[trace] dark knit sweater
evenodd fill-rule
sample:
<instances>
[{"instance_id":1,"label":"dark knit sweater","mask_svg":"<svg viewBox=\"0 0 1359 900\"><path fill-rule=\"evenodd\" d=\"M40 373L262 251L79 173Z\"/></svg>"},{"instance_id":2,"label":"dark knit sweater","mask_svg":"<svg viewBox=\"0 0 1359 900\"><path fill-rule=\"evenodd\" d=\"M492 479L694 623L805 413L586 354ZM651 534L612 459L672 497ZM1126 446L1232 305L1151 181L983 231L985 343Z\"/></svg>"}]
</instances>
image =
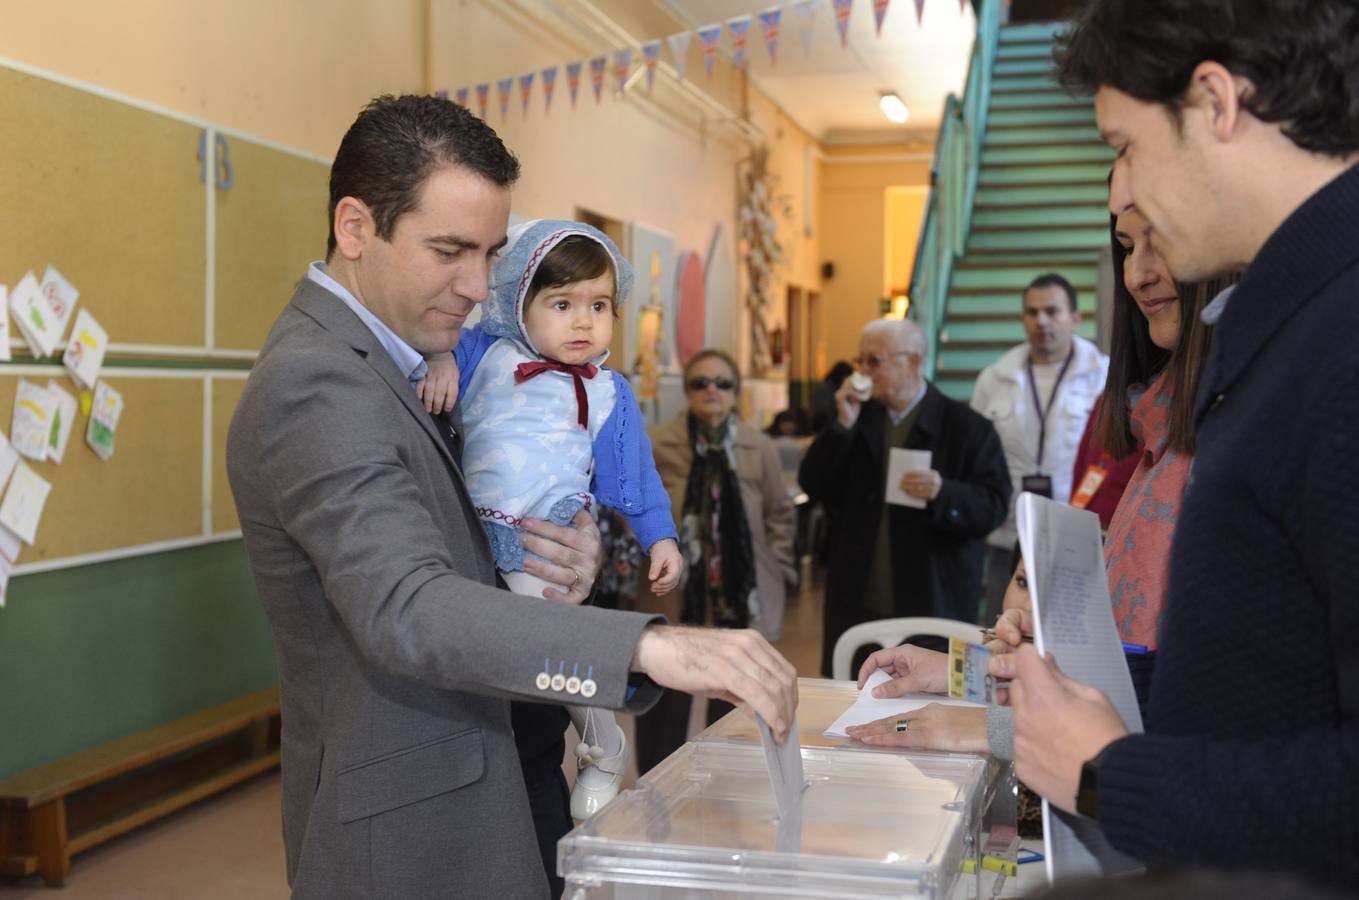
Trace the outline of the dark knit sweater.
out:
<instances>
[{"instance_id":1,"label":"dark knit sweater","mask_svg":"<svg viewBox=\"0 0 1359 900\"><path fill-rule=\"evenodd\" d=\"M1359 893L1359 463L1359 167L1354 167L1309 199L1269 238L1233 294L1220 322L1196 409L1198 450L1174 539L1169 600L1145 734L1117 740L1104 756L1099 789L1102 827L1114 846L1149 863L1285 870Z\"/></svg>"}]
</instances>

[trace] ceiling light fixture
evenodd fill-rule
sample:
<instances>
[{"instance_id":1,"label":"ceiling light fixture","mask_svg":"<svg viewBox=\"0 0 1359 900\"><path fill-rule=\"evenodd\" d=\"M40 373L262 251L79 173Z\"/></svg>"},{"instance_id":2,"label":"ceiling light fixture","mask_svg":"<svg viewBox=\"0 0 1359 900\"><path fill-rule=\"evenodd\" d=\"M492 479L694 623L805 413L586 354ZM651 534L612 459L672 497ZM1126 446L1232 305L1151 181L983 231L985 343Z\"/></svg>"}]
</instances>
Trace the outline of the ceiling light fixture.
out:
<instances>
[{"instance_id":1,"label":"ceiling light fixture","mask_svg":"<svg viewBox=\"0 0 1359 900\"><path fill-rule=\"evenodd\" d=\"M880 106L883 112L890 121L898 124L905 123L909 118L909 111L899 96L894 92L883 92L880 99Z\"/></svg>"}]
</instances>

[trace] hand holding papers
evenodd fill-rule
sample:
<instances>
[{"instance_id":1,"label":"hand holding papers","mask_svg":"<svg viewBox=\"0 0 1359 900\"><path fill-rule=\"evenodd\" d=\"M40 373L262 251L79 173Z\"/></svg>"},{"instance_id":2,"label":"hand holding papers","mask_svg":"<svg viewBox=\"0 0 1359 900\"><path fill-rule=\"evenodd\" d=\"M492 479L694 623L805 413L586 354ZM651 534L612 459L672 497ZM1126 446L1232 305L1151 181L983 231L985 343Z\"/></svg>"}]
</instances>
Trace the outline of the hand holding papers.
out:
<instances>
[{"instance_id":1,"label":"hand holding papers","mask_svg":"<svg viewBox=\"0 0 1359 900\"><path fill-rule=\"evenodd\" d=\"M926 507L926 499L907 494L901 487L903 476L909 472L930 470L932 461L932 452L925 450L915 450L895 447L890 450L888 469L885 502L892 504L922 509Z\"/></svg>"},{"instance_id":2,"label":"hand holding papers","mask_svg":"<svg viewBox=\"0 0 1359 900\"><path fill-rule=\"evenodd\" d=\"M897 716L918 710L932 703L962 707L983 708L981 704L956 699L940 694L911 694L896 698L878 699L872 695L873 688L892 679L888 672L878 669L867 679L854 704L824 731L825 736L848 737L847 728L851 726L864 725L889 716Z\"/></svg>"}]
</instances>

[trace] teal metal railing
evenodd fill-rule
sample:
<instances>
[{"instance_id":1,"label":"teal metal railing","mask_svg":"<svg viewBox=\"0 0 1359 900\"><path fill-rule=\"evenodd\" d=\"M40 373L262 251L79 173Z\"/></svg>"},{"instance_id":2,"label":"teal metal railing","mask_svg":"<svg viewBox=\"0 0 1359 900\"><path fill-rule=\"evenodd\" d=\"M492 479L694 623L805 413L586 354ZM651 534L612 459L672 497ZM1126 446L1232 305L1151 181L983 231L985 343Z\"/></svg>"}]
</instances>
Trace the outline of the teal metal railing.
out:
<instances>
[{"instance_id":1,"label":"teal metal railing","mask_svg":"<svg viewBox=\"0 0 1359 900\"><path fill-rule=\"evenodd\" d=\"M927 377L933 378L937 364L939 340L954 264L964 252L976 193L1000 27L1000 0L980 0L977 31L962 99L948 95L931 166L931 187L922 222L908 293L910 298L910 317L920 325L927 338Z\"/></svg>"}]
</instances>

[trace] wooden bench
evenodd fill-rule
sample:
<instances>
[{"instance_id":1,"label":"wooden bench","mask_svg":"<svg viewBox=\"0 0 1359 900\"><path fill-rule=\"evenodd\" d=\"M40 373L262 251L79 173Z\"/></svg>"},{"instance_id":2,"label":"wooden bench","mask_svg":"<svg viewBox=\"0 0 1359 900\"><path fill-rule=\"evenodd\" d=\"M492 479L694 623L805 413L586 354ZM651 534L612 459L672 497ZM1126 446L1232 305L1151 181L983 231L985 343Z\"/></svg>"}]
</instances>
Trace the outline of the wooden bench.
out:
<instances>
[{"instance_id":1,"label":"wooden bench","mask_svg":"<svg viewBox=\"0 0 1359 900\"><path fill-rule=\"evenodd\" d=\"M40 873L49 886L62 886L69 873L70 857L279 765L280 702L277 687L241 697L216 707L80 752L0 781L0 875L19 877Z\"/></svg>"}]
</instances>

